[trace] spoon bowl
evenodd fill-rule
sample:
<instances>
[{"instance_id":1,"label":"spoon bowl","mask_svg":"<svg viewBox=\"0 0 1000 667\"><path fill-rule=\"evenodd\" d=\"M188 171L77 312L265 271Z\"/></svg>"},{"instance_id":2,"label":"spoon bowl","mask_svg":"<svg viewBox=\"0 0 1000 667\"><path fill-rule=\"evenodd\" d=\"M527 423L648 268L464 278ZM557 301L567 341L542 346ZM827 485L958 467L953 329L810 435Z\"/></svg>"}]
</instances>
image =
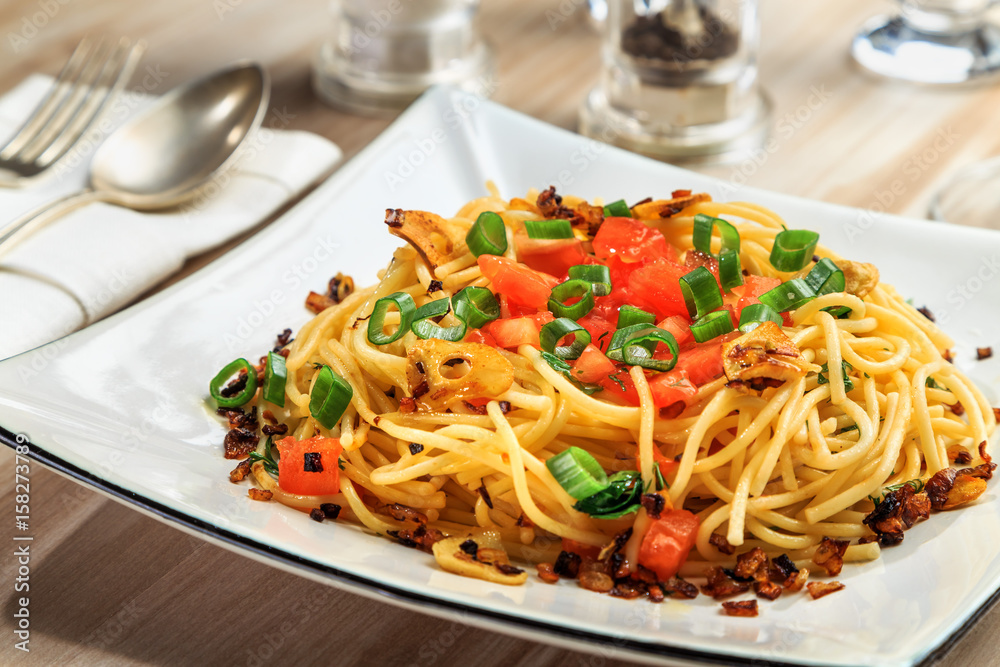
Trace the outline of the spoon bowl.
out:
<instances>
[{"instance_id":1,"label":"spoon bowl","mask_svg":"<svg viewBox=\"0 0 1000 667\"><path fill-rule=\"evenodd\" d=\"M29 234L67 211L84 204L101 201L141 210L159 209L177 205L194 196L232 163L241 144L262 122L269 98L269 82L265 71L259 64L240 64L176 88L124 123L96 150L91 163L88 187L32 211L11 223L0 233L0 256Z\"/></svg>"},{"instance_id":2,"label":"spoon bowl","mask_svg":"<svg viewBox=\"0 0 1000 667\"><path fill-rule=\"evenodd\" d=\"M91 163L91 185L93 189L113 194L117 203L136 208L156 208L182 201L226 167L247 135L259 125L266 110L268 93L266 73L256 64L233 67L174 90L123 126L98 148Z\"/></svg>"}]
</instances>

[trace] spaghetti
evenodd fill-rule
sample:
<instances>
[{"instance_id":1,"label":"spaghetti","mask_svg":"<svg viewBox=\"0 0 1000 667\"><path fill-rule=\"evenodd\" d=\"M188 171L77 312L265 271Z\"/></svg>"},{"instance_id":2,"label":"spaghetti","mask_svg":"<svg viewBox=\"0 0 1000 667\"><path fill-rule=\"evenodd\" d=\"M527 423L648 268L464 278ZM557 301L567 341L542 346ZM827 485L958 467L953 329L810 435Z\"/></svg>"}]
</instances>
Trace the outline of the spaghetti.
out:
<instances>
[{"instance_id":1,"label":"spaghetti","mask_svg":"<svg viewBox=\"0 0 1000 667\"><path fill-rule=\"evenodd\" d=\"M955 462L990 464L983 446L995 428L995 414L978 388L945 358L952 341L929 319L909 305L867 265L846 261L821 246L807 252L804 271L777 271L772 263L776 237L785 229L778 215L755 204L711 202L706 196L680 192L670 199L608 209L572 197L558 198L552 189L507 201L495 193L468 203L447 221L421 212L388 211L387 223L409 243L398 249L376 285L352 292L305 324L287 350L284 407L255 398L273 422L286 425L288 442L335 437L340 448L337 488L318 494L292 493L268 465L269 447L259 443L251 470L258 485L280 503L306 510L339 505L341 518L422 547L421 537L493 535L495 549L535 563L552 563L562 551L591 555L616 544L618 574L648 568L667 578L648 538L665 513L684 511L696 516L689 552L679 558L680 575L702 575L712 566L734 567L737 553L760 549L813 570L830 543L838 543L843 561L874 560L890 534L866 520L885 493L908 483L913 491ZM720 291L723 329L734 329L749 306L762 303L765 292L818 279L807 271L824 257L845 274L847 286L806 300L778 317L694 343L692 317L665 276L689 274L700 266L717 280L728 249L726 220L737 233L738 285ZM575 319L583 353L554 355L540 349L539 331L555 318L535 293L547 296L571 266L609 266L607 289L595 287L594 308ZM599 466L595 476L637 471L619 479L635 500L615 517L608 508L583 512L611 491L581 501L549 470L555 456L583 449ZM609 350L623 305L638 306L679 344L674 353L657 340L627 344L625 351L649 363L624 363ZM347 382L354 397L334 423L324 425L309 408L323 366ZM407 312L383 300L397 294L409 296L419 316L425 305L451 299L426 326L465 334L453 341L421 337L406 327ZM469 287L485 288L498 298L499 317L475 328L462 319L454 297ZM503 221L497 249L476 256L464 242L486 211ZM695 249L696 219L718 220L707 247ZM542 220L568 220L562 231L524 224ZM553 335L568 348L574 334L556 329ZM528 227L565 238L541 239L526 232ZM369 319L382 299L376 337ZM568 297L560 304L569 308L585 298ZM628 231L609 239L615 224Z\"/></svg>"}]
</instances>

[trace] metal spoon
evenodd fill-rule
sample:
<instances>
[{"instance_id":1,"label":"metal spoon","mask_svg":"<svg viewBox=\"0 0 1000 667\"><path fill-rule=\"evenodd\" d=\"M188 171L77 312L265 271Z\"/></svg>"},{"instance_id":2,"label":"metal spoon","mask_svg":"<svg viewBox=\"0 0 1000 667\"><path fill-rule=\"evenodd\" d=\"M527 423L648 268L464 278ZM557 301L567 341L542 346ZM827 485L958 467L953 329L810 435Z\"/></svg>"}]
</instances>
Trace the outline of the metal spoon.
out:
<instances>
[{"instance_id":1,"label":"metal spoon","mask_svg":"<svg viewBox=\"0 0 1000 667\"><path fill-rule=\"evenodd\" d=\"M173 206L193 197L231 163L240 144L263 120L269 97L269 82L265 71L256 63L235 66L174 89L113 132L94 154L90 167L89 185L82 191L70 194L33 210L8 225L0 237L0 256L10 250L16 243L71 209L93 202L106 202L138 210L153 210Z\"/></svg>"}]
</instances>

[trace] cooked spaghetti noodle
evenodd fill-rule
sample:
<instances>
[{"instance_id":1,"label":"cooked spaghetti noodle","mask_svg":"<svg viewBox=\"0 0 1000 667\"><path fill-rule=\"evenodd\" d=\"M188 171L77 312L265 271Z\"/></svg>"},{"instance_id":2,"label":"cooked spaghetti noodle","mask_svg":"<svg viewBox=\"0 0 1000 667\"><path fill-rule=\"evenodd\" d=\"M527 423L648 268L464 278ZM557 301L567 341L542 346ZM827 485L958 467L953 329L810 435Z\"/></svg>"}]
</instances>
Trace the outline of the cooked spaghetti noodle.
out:
<instances>
[{"instance_id":1,"label":"cooked spaghetti noodle","mask_svg":"<svg viewBox=\"0 0 1000 667\"><path fill-rule=\"evenodd\" d=\"M622 554L635 565L642 535L650 519L644 508L615 519L596 518L574 508L576 502L546 468L546 460L574 446L590 453L605 471L638 469L645 489L657 484L657 468L663 460L670 505L694 511L700 520L695 547L680 574L699 574L713 564L732 566L735 556L717 548L719 534L740 553L759 545L770 555L786 554L797 563L809 562L824 537L851 541L843 560L866 560L878 557L880 546L863 520L886 487L934 475L955 460L976 461L995 426L994 413L979 389L942 356L953 343L890 286L880 282L861 298L846 291L826 294L790 311L781 330L796 347L808 372L752 389L723 375L705 382L671 410L655 405L651 384L656 373L632 365L617 380L631 380L636 406L607 390L588 395L530 344L497 351L513 368L513 384L487 401L445 401L437 409L413 408L410 353L418 338L411 332L384 346L371 344L365 330L377 300L400 291L411 296L417 306L476 285L496 290L464 245L435 267L410 244L398 249L376 285L354 292L304 325L289 348L285 408L267 407L299 441L318 435L339 438L342 447L340 493L317 497L288 494L258 461L253 467L254 478L280 502L307 510L328 502L344 506L340 516L384 535L407 528L406 520L380 509L392 505L415 509L441 534L463 536L494 530L512 556L536 562L554 560L563 539L600 548L630 526L635 529ZM694 215L699 213L731 221L742 239L740 258L744 274L783 279L792 277L773 268L768 258L783 222L775 213L749 203L718 203L695 197L681 210L643 220L681 252L691 252ZM542 218L535 194L508 201L494 193L464 205L447 223L464 233L484 210L500 213L510 240L526 221ZM323 364L345 379L354 391L350 406L332 429L325 428L310 414L310 393ZM560 205L570 211L584 202L567 196ZM838 262L841 258L819 245L814 253ZM829 312L840 305L851 311L839 320ZM385 318L386 327L399 322L395 311ZM513 242L504 255L518 260ZM439 323L454 324L451 312Z\"/></svg>"}]
</instances>

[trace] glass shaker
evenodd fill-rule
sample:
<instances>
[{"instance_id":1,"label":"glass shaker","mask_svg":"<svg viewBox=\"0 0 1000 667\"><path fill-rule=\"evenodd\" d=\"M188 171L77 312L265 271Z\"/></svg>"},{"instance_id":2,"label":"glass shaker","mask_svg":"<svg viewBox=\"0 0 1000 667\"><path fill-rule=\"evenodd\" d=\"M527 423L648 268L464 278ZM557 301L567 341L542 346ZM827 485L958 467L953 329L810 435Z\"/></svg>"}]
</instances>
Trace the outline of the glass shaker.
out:
<instances>
[{"instance_id":1,"label":"glass shaker","mask_svg":"<svg viewBox=\"0 0 1000 667\"><path fill-rule=\"evenodd\" d=\"M333 35L322 44L313 73L313 86L319 96L330 103L348 110L367 114L390 113L403 108L430 86L437 84L451 84L478 94L488 94L492 87L491 79L495 69L495 59L491 48L481 36L475 21L479 8L479 0L332 0L331 6L334 22Z\"/></svg>"},{"instance_id":2,"label":"glass shaker","mask_svg":"<svg viewBox=\"0 0 1000 667\"><path fill-rule=\"evenodd\" d=\"M757 57L759 41L759 20L756 0L609 0L603 45L603 63L599 84L589 95L580 111L580 130L585 135L669 162L736 160L764 143L770 126L771 104L758 85Z\"/></svg>"},{"instance_id":3,"label":"glass shaker","mask_svg":"<svg viewBox=\"0 0 1000 667\"><path fill-rule=\"evenodd\" d=\"M854 39L851 49L854 58L862 67L882 76L918 83L941 84L956 84L990 77L1000 72L1000 28L988 20L987 13L999 0L902 0L899 16L873 18Z\"/></svg>"}]
</instances>

